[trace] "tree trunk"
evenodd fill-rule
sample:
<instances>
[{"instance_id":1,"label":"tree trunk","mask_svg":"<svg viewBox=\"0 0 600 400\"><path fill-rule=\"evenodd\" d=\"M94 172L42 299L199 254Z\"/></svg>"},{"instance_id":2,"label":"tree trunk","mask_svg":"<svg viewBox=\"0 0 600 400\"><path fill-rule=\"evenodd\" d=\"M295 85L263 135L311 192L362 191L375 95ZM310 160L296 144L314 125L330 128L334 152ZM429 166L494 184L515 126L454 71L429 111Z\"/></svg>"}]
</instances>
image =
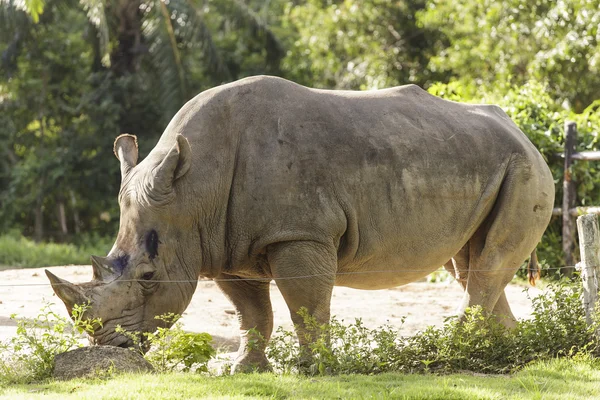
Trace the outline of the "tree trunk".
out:
<instances>
[{"instance_id":1,"label":"tree trunk","mask_svg":"<svg viewBox=\"0 0 600 400\"><path fill-rule=\"evenodd\" d=\"M65 240L68 234L68 228L67 224L65 208L65 203L64 201L61 197L57 202L57 214L58 222L60 230L61 240Z\"/></svg>"},{"instance_id":2,"label":"tree trunk","mask_svg":"<svg viewBox=\"0 0 600 400\"><path fill-rule=\"evenodd\" d=\"M117 19L119 22L117 38L118 45L111 55L111 68L119 77L128 73L135 73L139 67L139 55L145 52L145 48L142 43L141 27L142 25L142 14L140 10L141 0L119 0L115 10Z\"/></svg>"},{"instance_id":3,"label":"tree trunk","mask_svg":"<svg viewBox=\"0 0 600 400\"><path fill-rule=\"evenodd\" d=\"M80 219L79 214L77 208L77 203L75 195L75 194L71 189L70 193L71 209L72 207L73 216L74 230L75 234L79 235L80 233Z\"/></svg>"},{"instance_id":4,"label":"tree trunk","mask_svg":"<svg viewBox=\"0 0 600 400\"><path fill-rule=\"evenodd\" d=\"M34 216L35 216L34 239L37 243L43 240L44 234L43 211L43 200L44 198L42 190L43 184L43 178L40 183L40 191L37 197Z\"/></svg>"}]
</instances>

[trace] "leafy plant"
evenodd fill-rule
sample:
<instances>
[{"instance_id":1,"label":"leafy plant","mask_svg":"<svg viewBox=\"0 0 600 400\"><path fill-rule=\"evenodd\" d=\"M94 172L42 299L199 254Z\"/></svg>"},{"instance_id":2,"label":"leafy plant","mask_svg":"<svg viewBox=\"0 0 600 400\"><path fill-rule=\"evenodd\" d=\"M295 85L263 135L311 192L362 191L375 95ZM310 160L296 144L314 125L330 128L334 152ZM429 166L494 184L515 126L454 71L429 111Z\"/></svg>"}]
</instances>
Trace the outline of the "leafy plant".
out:
<instances>
[{"instance_id":1,"label":"leafy plant","mask_svg":"<svg viewBox=\"0 0 600 400\"><path fill-rule=\"evenodd\" d=\"M86 332L91 334L96 329L102 326L100 319L83 319L83 316L89 305L74 305L72 312L72 322L50 310L51 304L45 304L36 318L30 320L22 318L17 318L14 314L10 317L17 321L17 335L5 342L0 342L0 383L26 383L40 380L50 376L54 366L54 359L56 355L81 346L82 333Z\"/></svg>"},{"instance_id":2,"label":"leafy plant","mask_svg":"<svg viewBox=\"0 0 600 400\"><path fill-rule=\"evenodd\" d=\"M156 370L162 372L180 370L187 372L207 372L207 363L215 354L215 350L211 345L212 337L207 333L199 333L185 332L179 320L181 316L169 313L154 317L168 325L173 325L170 329L165 327L158 327L157 331L153 333L128 332L118 325L116 331L129 337L139 349L150 348L149 352L145 354L145 358L153 365ZM140 337L144 337L144 343L140 343Z\"/></svg>"},{"instance_id":3,"label":"leafy plant","mask_svg":"<svg viewBox=\"0 0 600 400\"><path fill-rule=\"evenodd\" d=\"M441 328L431 327L410 337L401 337L395 329L388 327L369 329L359 320L348 326L333 318L329 324L320 325L304 310L300 311L305 323L307 335L315 339L305 351L299 348L291 332L279 329L267 349L267 355L271 360L276 370L284 372L297 371L311 375L322 375L356 373L368 374L388 372L441 372L448 373L466 370L487 373L506 373L527 365L532 361L597 353L598 346L594 333L595 326L588 326L585 321L585 314L580 299L581 287L564 282L559 282L549 286L546 292L533 300L533 319L520 321L515 329L509 331L494 318L483 314L481 308L476 307L467 310L464 319L450 318Z\"/></svg>"}]
</instances>

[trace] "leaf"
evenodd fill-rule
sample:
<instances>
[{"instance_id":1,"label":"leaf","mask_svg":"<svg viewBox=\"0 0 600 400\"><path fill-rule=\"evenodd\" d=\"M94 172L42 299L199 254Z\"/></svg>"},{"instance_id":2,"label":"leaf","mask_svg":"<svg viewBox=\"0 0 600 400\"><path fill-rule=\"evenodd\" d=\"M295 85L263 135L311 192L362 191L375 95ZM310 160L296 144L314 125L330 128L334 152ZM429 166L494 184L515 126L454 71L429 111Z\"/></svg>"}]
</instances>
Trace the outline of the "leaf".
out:
<instances>
[{"instance_id":1,"label":"leaf","mask_svg":"<svg viewBox=\"0 0 600 400\"><path fill-rule=\"evenodd\" d=\"M39 16L43 13L45 4L44 0L24 0L24 4L25 10L31 17L35 24L39 22Z\"/></svg>"}]
</instances>

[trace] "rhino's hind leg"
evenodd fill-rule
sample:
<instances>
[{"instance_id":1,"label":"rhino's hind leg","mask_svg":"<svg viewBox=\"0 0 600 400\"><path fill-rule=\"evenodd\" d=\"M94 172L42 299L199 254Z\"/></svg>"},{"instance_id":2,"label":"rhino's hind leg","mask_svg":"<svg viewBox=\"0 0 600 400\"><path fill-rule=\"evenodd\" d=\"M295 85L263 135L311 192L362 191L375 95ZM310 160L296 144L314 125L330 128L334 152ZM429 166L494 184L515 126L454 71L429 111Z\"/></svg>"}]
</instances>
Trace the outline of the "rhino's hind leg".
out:
<instances>
[{"instance_id":1,"label":"rhino's hind leg","mask_svg":"<svg viewBox=\"0 0 600 400\"><path fill-rule=\"evenodd\" d=\"M237 280L235 276L223 275L216 280L218 286L234 305L240 322L240 346L231 372L246 372L271 370L265 354L265 349L273 329L273 315L269 290L269 282L245 280L241 279Z\"/></svg>"},{"instance_id":2,"label":"rhino's hind leg","mask_svg":"<svg viewBox=\"0 0 600 400\"><path fill-rule=\"evenodd\" d=\"M532 173L525 164L521 164L510 171L505 178L491 213L469 241L469 270L465 294L461 308L463 312L468 307L479 305L487 313L495 314L505 326L512 327L516 324L507 301L504 290L524 260L528 257L539 241L551 216L553 198L550 195L538 190L539 179L545 179Z\"/></svg>"},{"instance_id":3,"label":"rhino's hind leg","mask_svg":"<svg viewBox=\"0 0 600 400\"><path fill-rule=\"evenodd\" d=\"M466 289L467 281L468 277L469 261L469 244L467 243L453 258L444 265L444 267L459 283L463 289Z\"/></svg>"},{"instance_id":4,"label":"rhino's hind leg","mask_svg":"<svg viewBox=\"0 0 600 400\"><path fill-rule=\"evenodd\" d=\"M268 259L272 274L285 300L290 311L291 317L295 325L300 345L305 348L315 337L315 333L305 326L304 317L298 313L304 307L309 316L314 319L319 326L329 322L330 314L330 304L337 266L337 257L335 248L311 241L298 241L281 243L270 246L268 252Z\"/></svg>"},{"instance_id":5,"label":"rhino's hind leg","mask_svg":"<svg viewBox=\"0 0 600 400\"><path fill-rule=\"evenodd\" d=\"M445 269L451 274L452 274L464 290L466 290L469 271L469 243L467 243L451 260L444 265ZM507 300L504 290L498 300L492 312L493 315L504 316L501 318L507 318L509 326L513 324L510 322L515 320ZM464 307L460 311L462 315L464 312Z\"/></svg>"}]
</instances>

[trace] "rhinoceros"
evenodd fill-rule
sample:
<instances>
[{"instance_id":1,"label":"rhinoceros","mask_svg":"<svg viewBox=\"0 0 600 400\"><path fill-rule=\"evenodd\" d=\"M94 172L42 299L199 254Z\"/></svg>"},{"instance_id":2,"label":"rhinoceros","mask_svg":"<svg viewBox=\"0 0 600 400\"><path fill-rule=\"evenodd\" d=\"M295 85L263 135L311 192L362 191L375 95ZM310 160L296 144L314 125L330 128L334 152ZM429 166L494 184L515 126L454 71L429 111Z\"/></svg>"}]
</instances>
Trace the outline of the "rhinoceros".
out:
<instances>
[{"instance_id":1,"label":"rhinoceros","mask_svg":"<svg viewBox=\"0 0 600 400\"><path fill-rule=\"evenodd\" d=\"M181 314L190 302L199 277L212 278L235 306L240 321L241 341L234 369L269 368L264 349L273 329L273 318L269 295L269 283L274 279L288 306L302 346L307 344L302 318L297 313L303 306L320 324L329 321L332 290L335 285L369 290L390 288L418 280L444 265L462 282L465 297L459 310L478 305L510 326L515 322L503 290L523 262L534 250L550 220L554 199L554 180L541 154L498 106L464 104L443 100L414 85L371 91L334 91L308 88L277 77L260 76L247 78L203 92L181 107L149 155L138 164L137 137L125 133L115 140L114 151L120 163L121 183L119 195L120 225L115 244L107 257L93 257L93 281L75 285L48 273L53 289L70 311L74 304L89 302L88 314L104 322L91 338L94 343L131 347L131 338L114 331L117 324L132 332L152 332L161 322L153 317L169 312ZM257 332L265 339L260 345L247 345Z\"/></svg>"}]
</instances>

